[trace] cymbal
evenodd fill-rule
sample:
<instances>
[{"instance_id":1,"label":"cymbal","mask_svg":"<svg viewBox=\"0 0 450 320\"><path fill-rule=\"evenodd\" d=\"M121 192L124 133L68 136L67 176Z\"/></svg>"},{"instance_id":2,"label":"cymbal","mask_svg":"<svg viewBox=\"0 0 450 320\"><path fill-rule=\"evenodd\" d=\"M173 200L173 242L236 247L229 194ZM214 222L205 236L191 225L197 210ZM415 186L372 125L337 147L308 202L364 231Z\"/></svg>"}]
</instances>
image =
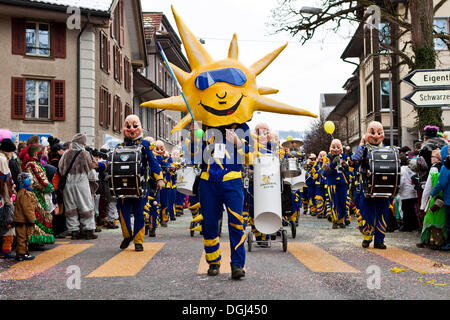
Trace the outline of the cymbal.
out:
<instances>
[{"instance_id":1,"label":"cymbal","mask_svg":"<svg viewBox=\"0 0 450 320\"><path fill-rule=\"evenodd\" d=\"M302 141L298 140L290 140L282 143L282 147L290 149L296 149L300 147L304 144Z\"/></svg>"}]
</instances>

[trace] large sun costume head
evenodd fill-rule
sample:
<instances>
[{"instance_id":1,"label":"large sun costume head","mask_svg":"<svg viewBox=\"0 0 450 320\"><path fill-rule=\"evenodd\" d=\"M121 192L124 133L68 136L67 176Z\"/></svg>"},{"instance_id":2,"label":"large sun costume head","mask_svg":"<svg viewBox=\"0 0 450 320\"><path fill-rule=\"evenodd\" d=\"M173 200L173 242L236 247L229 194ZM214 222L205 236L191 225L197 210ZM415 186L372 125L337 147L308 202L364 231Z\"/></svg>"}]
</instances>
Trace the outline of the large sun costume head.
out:
<instances>
[{"instance_id":1,"label":"large sun costume head","mask_svg":"<svg viewBox=\"0 0 450 320\"><path fill-rule=\"evenodd\" d=\"M286 44L256 62L248 68L238 61L238 47L236 34L233 35L229 49L227 58L219 61L214 61L197 38L187 27L172 7L173 14L192 70L189 74L172 64L171 66L177 79L182 87L185 96L195 120L207 126L214 127L226 126L233 124L241 124L251 120L254 111L261 111L314 117L318 116L308 111L287 105L265 97L263 95L278 93L276 89L261 87L257 87L255 79L278 55L286 46ZM188 113L188 109L181 95L163 99L145 102L141 106L160 109L174 110ZM172 132L182 129L193 120L189 113L173 128Z\"/></svg>"}]
</instances>

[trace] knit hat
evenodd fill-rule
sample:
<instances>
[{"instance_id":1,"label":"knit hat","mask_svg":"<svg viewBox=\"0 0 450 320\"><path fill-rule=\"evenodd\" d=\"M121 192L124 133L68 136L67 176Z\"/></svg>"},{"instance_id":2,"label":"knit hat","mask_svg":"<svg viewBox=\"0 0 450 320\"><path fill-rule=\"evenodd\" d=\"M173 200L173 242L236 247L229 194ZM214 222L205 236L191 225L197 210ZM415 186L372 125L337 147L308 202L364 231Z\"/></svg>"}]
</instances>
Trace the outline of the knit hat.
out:
<instances>
[{"instance_id":1,"label":"knit hat","mask_svg":"<svg viewBox=\"0 0 450 320\"><path fill-rule=\"evenodd\" d=\"M436 137L439 130L439 128L435 126L426 126L424 129L424 137L427 138L432 138Z\"/></svg>"},{"instance_id":2,"label":"knit hat","mask_svg":"<svg viewBox=\"0 0 450 320\"><path fill-rule=\"evenodd\" d=\"M16 147L12 140L8 138L4 138L6 139L1 140L0 145L0 150L6 152L14 152L16 149Z\"/></svg>"},{"instance_id":3,"label":"knit hat","mask_svg":"<svg viewBox=\"0 0 450 320\"><path fill-rule=\"evenodd\" d=\"M18 175L18 181L19 187L26 187L30 186L32 178L33 178L31 174L27 172L23 172Z\"/></svg>"},{"instance_id":4,"label":"knit hat","mask_svg":"<svg viewBox=\"0 0 450 320\"><path fill-rule=\"evenodd\" d=\"M81 133L77 133L77 134L73 136L72 143L77 143L81 145L86 146L87 139L86 135Z\"/></svg>"}]
</instances>

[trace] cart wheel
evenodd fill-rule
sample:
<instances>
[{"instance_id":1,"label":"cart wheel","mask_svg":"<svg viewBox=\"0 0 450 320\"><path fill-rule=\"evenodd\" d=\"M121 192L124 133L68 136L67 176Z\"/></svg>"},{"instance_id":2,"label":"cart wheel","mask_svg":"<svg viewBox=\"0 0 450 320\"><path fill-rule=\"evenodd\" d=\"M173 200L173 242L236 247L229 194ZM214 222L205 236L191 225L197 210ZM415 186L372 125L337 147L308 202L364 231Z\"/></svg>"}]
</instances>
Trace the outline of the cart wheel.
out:
<instances>
[{"instance_id":1,"label":"cart wheel","mask_svg":"<svg viewBox=\"0 0 450 320\"><path fill-rule=\"evenodd\" d=\"M251 232L248 232L247 234L248 250L250 253L252 250L252 244L253 240L252 238L253 236Z\"/></svg>"},{"instance_id":2,"label":"cart wheel","mask_svg":"<svg viewBox=\"0 0 450 320\"><path fill-rule=\"evenodd\" d=\"M283 252L286 252L287 250L287 234L286 230L282 230L281 235L282 233L282 240Z\"/></svg>"},{"instance_id":3,"label":"cart wheel","mask_svg":"<svg viewBox=\"0 0 450 320\"><path fill-rule=\"evenodd\" d=\"M270 237L271 240L276 240L277 234L275 233L273 234L271 234Z\"/></svg>"},{"instance_id":4,"label":"cart wheel","mask_svg":"<svg viewBox=\"0 0 450 320\"><path fill-rule=\"evenodd\" d=\"M190 225L190 229L193 229L195 226L195 222L191 222ZM194 230L190 230L190 236L193 237L195 233L195 232Z\"/></svg>"},{"instance_id":5,"label":"cart wheel","mask_svg":"<svg viewBox=\"0 0 450 320\"><path fill-rule=\"evenodd\" d=\"M291 227L292 237L294 240L296 237L296 225L294 221L291 221L290 223Z\"/></svg>"}]
</instances>

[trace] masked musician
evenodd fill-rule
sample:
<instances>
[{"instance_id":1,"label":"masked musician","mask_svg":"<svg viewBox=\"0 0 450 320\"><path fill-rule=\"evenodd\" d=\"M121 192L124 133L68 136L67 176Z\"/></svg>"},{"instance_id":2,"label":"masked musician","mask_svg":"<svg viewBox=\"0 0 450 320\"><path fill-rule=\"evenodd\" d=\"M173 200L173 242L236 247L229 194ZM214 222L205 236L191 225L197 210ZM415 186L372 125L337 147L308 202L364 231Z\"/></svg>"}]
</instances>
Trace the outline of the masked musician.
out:
<instances>
[{"instance_id":1,"label":"masked musician","mask_svg":"<svg viewBox=\"0 0 450 320\"><path fill-rule=\"evenodd\" d=\"M349 185L348 176L348 164L343 158L342 154L343 150L342 144L339 139L334 139L331 143L330 148L330 152L327 156L326 164L324 166L324 172L328 189L328 194L332 212L332 229L345 228L344 220L345 220L347 209L347 194Z\"/></svg>"},{"instance_id":2,"label":"masked musician","mask_svg":"<svg viewBox=\"0 0 450 320\"><path fill-rule=\"evenodd\" d=\"M314 164L311 171L315 182L315 198L317 218L321 219L325 217L325 179L323 175L323 170L324 160L328 154L324 151L320 151L317 160Z\"/></svg>"},{"instance_id":3,"label":"masked musician","mask_svg":"<svg viewBox=\"0 0 450 320\"><path fill-rule=\"evenodd\" d=\"M174 206L175 216L179 216L183 215L183 210L185 195L177 191L177 176L176 171L173 172L172 181L172 188L173 196L172 194ZM174 149L172 152L172 158L175 169L178 169L186 166L186 163L182 157L181 153L178 149Z\"/></svg>"},{"instance_id":4,"label":"masked musician","mask_svg":"<svg viewBox=\"0 0 450 320\"><path fill-rule=\"evenodd\" d=\"M304 202L304 214L306 214L308 210L308 205L309 207L311 217L316 215L315 189L315 181L313 176L312 169L316 160L316 154L311 153L308 158L306 165L306 174L305 185L303 189L303 197L307 203Z\"/></svg>"},{"instance_id":5,"label":"masked musician","mask_svg":"<svg viewBox=\"0 0 450 320\"><path fill-rule=\"evenodd\" d=\"M149 190L146 190L147 194L144 198L118 198L117 203L121 225L122 233L124 238L120 246L122 250L126 249L133 240L136 251L143 251L143 241L145 232L145 228L144 208L148 200ZM143 139L142 128L141 123L138 116L134 115L129 115L124 122L124 142L119 146L142 146L145 156L142 164L143 168L148 167L156 180L158 190L163 187L163 180L161 169L152 152L150 142ZM99 170L106 170L107 162L99 162ZM131 217L132 213L134 217L134 228L131 227Z\"/></svg>"},{"instance_id":6,"label":"masked musician","mask_svg":"<svg viewBox=\"0 0 450 320\"><path fill-rule=\"evenodd\" d=\"M363 234L364 239L362 243L362 248L368 248L374 237L374 248L381 249L386 249L384 241L388 218L389 208L389 198L373 197L366 197L362 194L360 194L359 204L362 220L360 223L360 230ZM384 132L382 124L376 121L371 121L368 126L366 133L361 140L360 144L352 158L355 170L360 166L365 159L363 158L366 150L371 147L379 147L383 146Z\"/></svg>"}]
</instances>

